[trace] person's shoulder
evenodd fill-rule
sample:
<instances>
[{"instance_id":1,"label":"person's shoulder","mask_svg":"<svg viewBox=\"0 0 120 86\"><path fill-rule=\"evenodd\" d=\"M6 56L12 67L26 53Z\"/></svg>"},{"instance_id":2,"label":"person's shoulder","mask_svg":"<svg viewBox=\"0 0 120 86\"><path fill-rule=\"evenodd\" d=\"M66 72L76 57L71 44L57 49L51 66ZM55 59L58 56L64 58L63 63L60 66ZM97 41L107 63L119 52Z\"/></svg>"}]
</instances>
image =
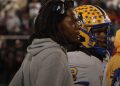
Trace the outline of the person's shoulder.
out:
<instances>
[{"instance_id":1,"label":"person's shoulder","mask_svg":"<svg viewBox=\"0 0 120 86\"><path fill-rule=\"evenodd\" d=\"M86 52L79 51L71 51L73 52L68 52L67 54L69 58L72 57L70 58L77 57L75 58L84 57L88 57L90 56L85 53Z\"/></svg>"}]
</instances>

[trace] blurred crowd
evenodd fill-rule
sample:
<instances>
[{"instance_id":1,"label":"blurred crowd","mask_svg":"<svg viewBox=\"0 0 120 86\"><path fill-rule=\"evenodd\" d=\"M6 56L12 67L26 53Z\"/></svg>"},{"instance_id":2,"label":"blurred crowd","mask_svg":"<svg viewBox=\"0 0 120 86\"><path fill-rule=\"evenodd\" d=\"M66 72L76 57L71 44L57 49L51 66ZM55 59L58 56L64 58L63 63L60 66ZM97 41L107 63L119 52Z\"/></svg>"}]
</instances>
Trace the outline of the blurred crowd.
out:
<instances>
[{"instance_id":1,"label":"blurred crowd","mask_svg":"<svg viewBox=\"0 0 120 86\"><path fill-rule=\"evenodd\" d=\"M0 15L0 85L3 84L8 85L8 84L13 76L20 66L24 58L25 52L26 54L26 49L28 37L31 33L32 35L33 29L34 17L36 16L41 6L41 3L39 1L35 0L28 1L24 0L3 0L1 4Z\"/></svg>"},{"instance_id":2,"label":"blurred crowd","mask_svg":"<svg viewBox=\"0 0 120 86\"><path fill-rule=\"evenodd\" d=\"M27 43L28 43L28 39L21 36L28 36L32 34L34 30L34 25L33 27L35 17L38 13L38 12L41 7L46 1L46 0L9 0L1 0L0 3L0 40L0 84L8 84L13 76L20 66L22 61L23 61L26 51ZM97 0L76 0L76 2L78 5L83 4L93 4L98 5L104 9L108 14L113 24L114 31L115 31L120 28L120 1L118 0L108 0L104 2L105 1ZM12 36L10 35L14 36L14 38L6 37L7 36ZM22 38L17 38L20 36Z\"/></svg>"}]
</instances>

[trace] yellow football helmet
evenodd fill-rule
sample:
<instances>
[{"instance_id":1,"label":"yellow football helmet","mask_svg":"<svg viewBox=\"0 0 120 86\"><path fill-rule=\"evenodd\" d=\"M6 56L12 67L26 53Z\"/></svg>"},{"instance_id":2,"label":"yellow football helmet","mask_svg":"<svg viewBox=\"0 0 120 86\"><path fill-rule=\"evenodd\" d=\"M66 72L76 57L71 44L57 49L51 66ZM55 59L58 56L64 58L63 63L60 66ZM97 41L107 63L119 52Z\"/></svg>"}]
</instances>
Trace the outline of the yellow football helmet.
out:
<instances>
[{"instance_id":1,"label":"yellow football helmet","mask_svg":"<svg viewBox=\"0 0 120 86\"><path fill-rule=\"evenodd\" d=\"M81 27L80 28L84 29L82 30L80 30L80 35L84 37L86 39L84 40L86 41L82 42L83 46L87 47L85 48L90 48L94 46L96 42L94 39L96 37L92 36L94 35L90 33L93 32L90 30L99 29L99 27L109 26L111 23L111 22L108 16L105 11L101 8L97 6L89 5L82 5L77 7L73 10L75 11L76 15L78 15L79 19L80 22L84 22L79 24L83 24L79 26Z\"/></svg>"}]
</instances>

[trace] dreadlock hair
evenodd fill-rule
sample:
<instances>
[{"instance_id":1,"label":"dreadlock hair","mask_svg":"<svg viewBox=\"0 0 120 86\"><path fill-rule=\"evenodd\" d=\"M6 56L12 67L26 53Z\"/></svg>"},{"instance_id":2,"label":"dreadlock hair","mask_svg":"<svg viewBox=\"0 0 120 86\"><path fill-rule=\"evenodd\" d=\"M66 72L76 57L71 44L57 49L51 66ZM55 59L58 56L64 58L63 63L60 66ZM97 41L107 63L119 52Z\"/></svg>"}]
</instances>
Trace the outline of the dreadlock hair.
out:
<instances>
[{"instance_id":1,"label":"dreadlock hair","mask_svg":"<svg viewBox=\"0 0 120 86\"><path fill-rule=\"evenodd\" d=\"M30 36L30 41L31 43L33 39L36 38L50 38L55 41L62 45L64 45L65 41L65 40L62 39L66 39L62 36L63 35L59 33L58 28L58 24L65 18L67 9L62 5L65 3L59 0L50 0L44 4L40 10L38 16L36 17L35 24L35 31L31 37Z\"/></svg>"}]
</instances>

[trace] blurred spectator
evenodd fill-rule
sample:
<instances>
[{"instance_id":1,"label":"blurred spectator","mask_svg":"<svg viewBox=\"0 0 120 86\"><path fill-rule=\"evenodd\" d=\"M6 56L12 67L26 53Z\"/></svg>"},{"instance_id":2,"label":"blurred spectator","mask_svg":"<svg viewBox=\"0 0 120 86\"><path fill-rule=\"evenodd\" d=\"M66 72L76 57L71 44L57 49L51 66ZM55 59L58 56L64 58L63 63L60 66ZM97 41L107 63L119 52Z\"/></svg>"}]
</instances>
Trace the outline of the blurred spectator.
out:
<instances>
[{"instance_id":1,"label":"blurred spectator","mask_svg":"<svg viewBox=\"0 0 120 86\"><path fill-rule=\"evenodd\" d=\"M104 79L106 79L104 81L104 85L102 86L120 86L120 29L118 30L117 30L114 41L114 45L116 50L116 52L111 58L108 62L106 68Z\"/></svg>"},{"instance_id":2,"label":"blurred spectator","mask_svg":"<svg viewBox=\"0 0 120 86\"><path fill-rule=\"evenodd\" d=\"M7 44L2 40L0 40L0 83L3 83L5 80L6 79L2 77L4 77L3 74L5 71L4 72L5 68L4 59L6 53L5 52L6 47L7 49Z\"/></svg>"},{"instance_id":3,"label":"blurred spectator","mask_svg":"<svg viewBox=\"0 0 120 86\"><path fill-rule=\"evenodd\" d=\"M41 7L41 3L37 0L31 0L33 1L29 3L29 9L30 17L33 17L37 15L39 10Z\"/></svg>"},{"instance_id":4,"label":"blurred spectator","mask_svg":"<svg viewBox=\"0 0 120 86\"><path fill-rule=\"evenodd\" d=\"M8 34L5 23L4 24L5 20L5 13L2 11L0 11L0 35L7 35Z\"/></svg>"},{"instance_id":5,"label":"blurred spectator","mask_svg":"<svg viewBox=\"0 0 120 86\"><path fill-rule=\"evenodd\" d=\"M0 11L0 25L2 25L5 17L5 13L2 11Z\"/></svg>"},{"instance_id":6,"label":"blurred spectator","mask_svg":"<svg viewBox=\"0 0 120 86\"><path fill-rule=\"evenodd\" d=\"M23 44L22 41L18 40L15 40L15 44L16 52L19 51L23 51L22 46L23 48Z\"/></svg>"},{"instance_id":7,"label":"blurred spectator","mask_svg":"<svg viewBox=\"0 0 120 86\"><path fill-rule=\"evenodd\" d=\"M33 1L29 3L29 10L30 20L30 24L31 26L29 27L35 27L33 26L34 20L34 19L37 15L39 11L39 10L41 7L41 3L37 0L31 0Z\"/></svg>"},{"instance_id":8,"label":"blurred spectator","mask_svg":"<svg viewBox=\"0 0 120 86\"><path fill-rule=\"evenodd\" d=\"M17 16L13 11L7 11L6 14L6 23L7 29L10 35L11 34L20 33L21 29L20 31L20 20Z\"/></svg>"},{"instance_id":9,"label":"blurred spectator","mask_svg":"<svg viewBox=\"0 0 120 86\"><path fill-rule=\"evenodd\" d=\"M106 1L106 5L109 9L110 8L116 9L119 8L120 2L120 0L108 0Z\"/></svg>"},{"instance_id":10,"label":"blurred spectator","mask_svg":"<svg viewBox=\"0 0 120 86\"><path fill-rule=\"evenodd\" d=\"M32 30L29 25L29 14L27 13L22 13L21 18L21 25L22 33L23 35L27 35L31 34L31 30Z\"/></svg>"},{"instance_id":11,"label":"blurred spectator","mask_svg":"<svg viewBox=\"0 0 120 86\"><path fill-rule=\"evenodd\" d=\"M15 66L15 71L17 71L21 65L22 62L24 58L25 53L23 52L25 51L16 51L15 55L16 59L15 57L15 64L14 62Z\"/></svg>"},{"instance_id":12,"label":"blurred spectator","mask_svg":"<svg viewBox=\"0 0 120 86\"><path fill-rule=\"evenodd\" d=\"M6 74L6 83L8 84L12 78L13 75L15 70L14 69L14 63L15 61L14 56L14 52L13 51L9 51L6 58L5 59L5 64L6 72L5 70Z\"/></svg>"}]
</instances>

